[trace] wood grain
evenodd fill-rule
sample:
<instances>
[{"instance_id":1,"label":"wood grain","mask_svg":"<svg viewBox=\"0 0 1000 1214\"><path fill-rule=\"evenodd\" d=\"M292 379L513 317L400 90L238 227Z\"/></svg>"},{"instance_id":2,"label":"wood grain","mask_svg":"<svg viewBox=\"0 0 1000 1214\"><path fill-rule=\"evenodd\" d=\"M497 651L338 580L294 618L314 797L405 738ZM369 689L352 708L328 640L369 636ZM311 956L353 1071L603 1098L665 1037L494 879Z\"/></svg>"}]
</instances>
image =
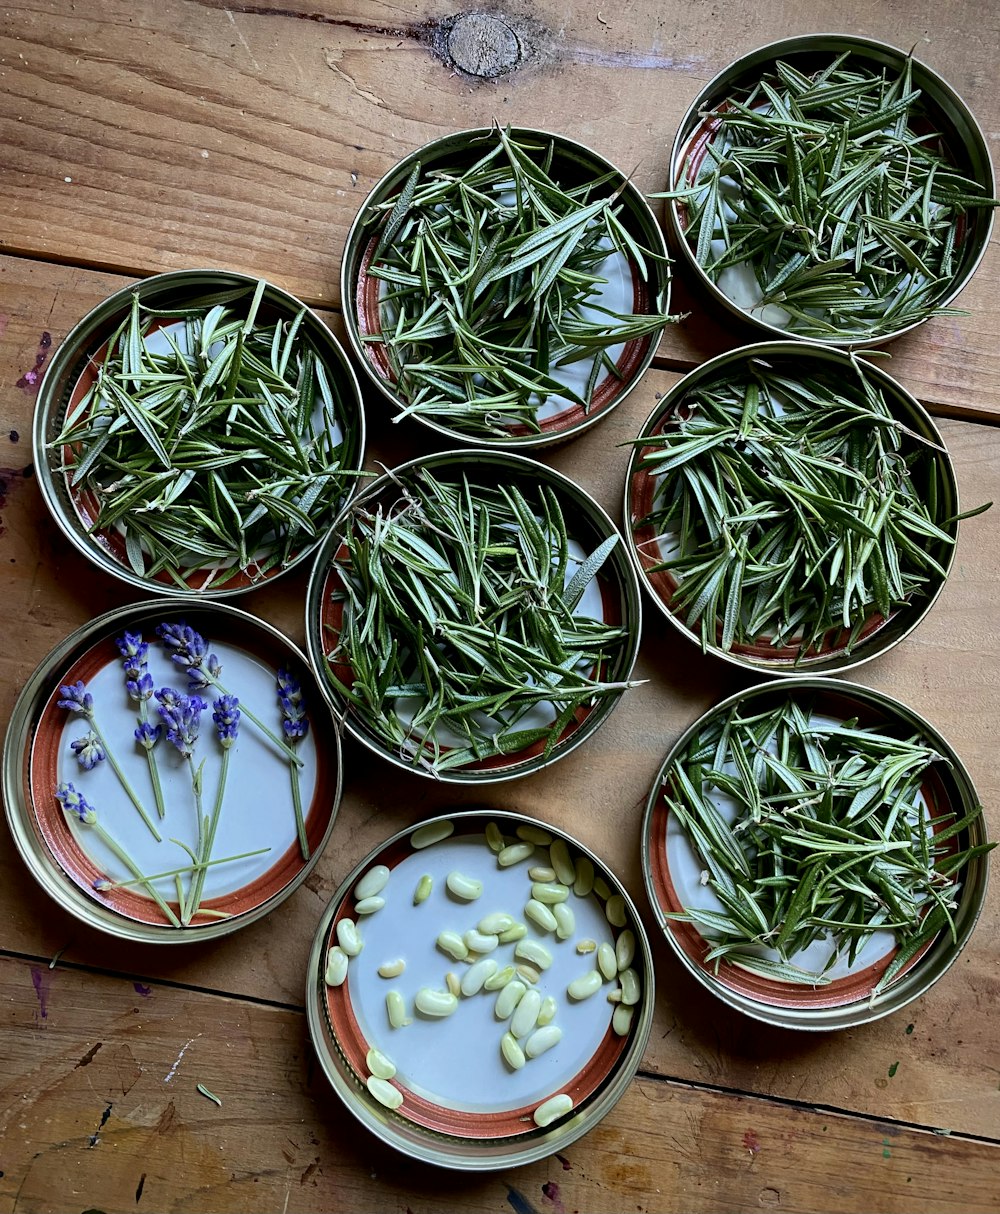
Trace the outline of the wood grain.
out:
<instances>
[{"instance_id":1,"label":"wood grain","mask_svg":"<svg viewBox=\"0 0 1000 1214\"><path fill-rule=\"evenodd\" d=\"M627 0L605 15L596 7L514 1L499 9L520 37L524 59L514 72L486 82L458 72L448 59L446 32L459 7L437 0L418 8L401 0L360 0L239 4L215 0L165 0L137 5L118 0L73 7L56 0L33 0L14 9L0 33L0 134L6 149L0 169L0 251L140 275L172 268L218 265L268 277L315 305L337 305L340 262L347 229L367 191L398 158L424 142L455 129L500 122L557 130L592 146L633 174L647 193L664 188L670 144L681 116L702 85L734 58L774 38L836 28L918 48L920 57L947 77L973 108L993 144L1000 135L1000 105L992 85L997 30L968 38L961 3L909 3L902 22L894 9L860 0L799 6L784 0L751 17L729 6L723 21L711 6L664 7L659 0ZM1000 417L1000 387L990 335L1000 330L1000 264L994 247L958 302L969 318L938 318L893 346L893 364L911 389L941 411L963 416ZM660 365L684 369L749 337L711 311L685 271L680 271L673 308L692 314L663 337Z\"/></svg>"},{"instance_id":2,"label":"wood grain","mask_svg":"<svg viewBox=\"0 0 1000 1214\"><path fill-rule=\"evenodd\" d=\"M232 999L0 959L5 1050L0 1055L0 1134L4 1143L0 1206L6 1214L64 1214L69 1210L260 1212L406 1210L562 1214L567 1210L690 1212L778 1208L784 1211L908 1211L922 1209L969 1214L997 1209L994 1180L1000 1144L914 1131L891 1121L852 1117L640 1076L601 1125L545 1162L488 1175L451 1174L402 1157L361 1128L328 1086L313 1057L302 1014ZM197 1092L199 1082L223 1100L220 1108Z\"/></svg>"}]
</instances>

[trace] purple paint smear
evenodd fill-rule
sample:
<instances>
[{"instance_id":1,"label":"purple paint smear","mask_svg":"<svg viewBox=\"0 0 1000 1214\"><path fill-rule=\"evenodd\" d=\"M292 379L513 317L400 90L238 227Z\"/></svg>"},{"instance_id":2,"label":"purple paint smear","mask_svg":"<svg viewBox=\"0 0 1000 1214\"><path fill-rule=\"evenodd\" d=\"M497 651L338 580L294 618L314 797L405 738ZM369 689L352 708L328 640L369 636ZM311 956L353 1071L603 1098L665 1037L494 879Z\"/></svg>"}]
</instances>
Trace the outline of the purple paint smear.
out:
<instances>
[{"instance_id":1,"label":"purple paint smear","mask_svg":"<svg viewBox=\"0 0 1000 1214\"><path fill-rule=\"evenodd\" d=\"M39 1004L40 1012L42 1019L47 1019L48 984L46 971L36 966L31 966L32 981Z\"/></svg>"},{"instance_id":2,"label":"purple paint smear","mask_svg":"<svg viewBox=\"0 0 1000 1214\"><path fill-rule=\"evenodd\" d=\"M152 988L139 982L134 982L133 985L135 992L144 998L148 997L152 992Z\"/></svg>"},{"instance_id":3,"label":"purple paint smear","mask_svg":"<svg viewBox=\"0 0 1000 1214\"><path fill-rule=\"evenodd\" d=\"M34 367L25 372L16 382L16 386L30 393L34 393L37 389L38 382L49 350L52 344L51 334L44 330L40 338L38 350L36 355Z\"/></svg>"},{"instance_id":4,"label":"purple paint smear","mask_svg":"<svg viewBox=\"0 0 1000 1214\"><path fill-rule=\"evenodd\" d=\"M542 1184L542 1192L545 1199L552 1204L555 1214L565 1214L565 1208L561 1199L560 1187L554 1182L550 1181Z\"/></svg>"}]
</instances>

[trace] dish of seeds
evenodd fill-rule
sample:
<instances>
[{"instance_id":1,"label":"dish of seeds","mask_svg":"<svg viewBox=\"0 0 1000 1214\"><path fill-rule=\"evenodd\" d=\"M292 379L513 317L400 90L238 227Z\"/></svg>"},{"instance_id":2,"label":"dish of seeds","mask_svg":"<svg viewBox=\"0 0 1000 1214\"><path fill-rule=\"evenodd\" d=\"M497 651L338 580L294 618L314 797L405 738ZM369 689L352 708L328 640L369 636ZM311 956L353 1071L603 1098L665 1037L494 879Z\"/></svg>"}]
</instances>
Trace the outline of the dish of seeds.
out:
<instances>
[{"instance_id":1,"label":"dish of seeds","mask_svg":"<svg viewBox=\"0 0 1000 1214\"><path fill-rule=\"evenodd\" d=\"M47 452L64 484L77 525L138 584L204 593L242 589L289 567L317 542L352 490L364 440L353 376L330 352L336 341L304 307L262 281L244 286L222 290L178 286L172 306L161 306L162 290L151 302L148 283L121 297L114 330L81 366L64 415L47 441Z\"/></svg>"},{"instance_id":2,"label":"dish of seeds","mask_svg":"<svg viewBox=\"0 0 1000 1214\"><path fill-rule=\"evenodd\" d=\"M846 353L776 343L759 345L716 358L682 381L657 406L636 442L629 469L628 522L637 559L660 606L707 651L777 671L861 661L901 638L926 612L946 580L957 534L957 494L952 466L934 425L917 403L885 374Z\"/></svg>"},{"instance_id":3,"label":"dish of seeds","mask_svg":"<svg viewBox=\"0 0 1000 1214\"><path fill-rule=\"evenodd\" d=\"M376 186L350 237L345 262L344 296L355 301L356 315L348 316L348 329L368 370L401 411L398 418L414 416L458 436L488 441L530 438L582 423L620 400L648 363L659 332L668 322L669 282L663 238L644 201L628 180L595 154L563 138L538 132L495 128L456 134L420 150L389 176L395 184Z\"/></svg>"},{"instance_id":4,"label":"dish of seeds","mask_svg":"<svg viewBox=\"0 0 1000 1214\"><path fill-rule=\"evenodd\" d=\"M695 263L724 296L753 319L798 336L828 341L887 338L949 308L945 306L974 268L987 241L992 218L992 171L973 118L953 119L965 107L929 70L902 53L847 39L816 38L809 52L791 42L778 58L757 54L734 66L704 98L674 156L671 215Z\"/></svg>"}]
</instances>

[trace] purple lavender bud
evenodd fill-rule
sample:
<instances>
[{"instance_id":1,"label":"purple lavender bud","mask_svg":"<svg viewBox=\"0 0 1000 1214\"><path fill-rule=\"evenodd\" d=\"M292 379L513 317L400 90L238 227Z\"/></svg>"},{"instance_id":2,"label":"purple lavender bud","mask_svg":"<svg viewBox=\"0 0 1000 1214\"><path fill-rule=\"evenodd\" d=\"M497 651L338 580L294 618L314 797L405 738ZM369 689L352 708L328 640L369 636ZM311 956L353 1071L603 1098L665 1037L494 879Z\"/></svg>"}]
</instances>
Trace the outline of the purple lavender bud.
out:
<instances>
[{"instance_id":1,"label":"purple lavender bud","mask_svg":"<svg viewBox=\"0 0 1000 1214\"><path fill-rule=\"evenodd\" d=\"M286 739L293 742L303 738L308 731L309 724L304 709L304 697L300 684L286 668L280 668L277 673L277 688L279 703L283 718L283 729Z\"/></svg>"},{"instance_id":2,"label":"purple lavender bud","mask_svg":"<svg viewBox=\"0 0 1000 1214\"><path fill-rule=\"evenodd\" d=\"M92 887L95 891L102 892L110 888L111 888L112 882L104 878L95 878L92 882Z\"/></svg>"},{"instance_id":3,"label":"purple lavender bud","mask_svg":"<svg viewBox=\"0 0 1000 1214\"><path fill-rule=\"evenodd\" d=\"M196 695L178 697L176 704L168 705L162 703L158 710L167 730L166 734L168 741L172 744L186 757L191 757L198 737L201 714L207 706L206 702Z\"/></svg>"},{"instance_id":4,"label":"purple lavender bud","mask_svg":"<svg viewBox=\"0 0 1000 1214\"><path fill-rule=\"evenodd\" d=\"M81 767L85 770L91 770L106 758L106 752L100 739L94 731L90 732L71 742L71 747Z\"/></svg>"},{"instance_id":5,"label":"purple lavender bud","mask_svg":"<svg viewBox=\"0 0 1000 1214\"><path fill-rule=\"evenodd\" d=\"M162 708L172 709L179 705L181 701L185 698L181 693L170 687L165 687L155 692L155 696L161 707L161 716L162 714Z\"/></svg>"},{"instance_id":6,"label":"purple lavender bud","mask_svg":"<svg viewBox=\"0 0 1000 1214\"><path fill-rule=\"evenodd\" d=\"M213 714L213 720L216 725L219 741L222 746L227 749L232 746L238 737L239 721L241 716L238 697L231 695L225 695L216 699Z\"/></svg>"},{"instance_id":7,"label":"purple lavender bud","mask_svg":"<svg viewBox=\"0 0 1000 1214\"><path fill-rule=\"evenodd\" d=\"M71 782L63 782L56 787L54 796L67 813L75 813L83 824L94 824L97 820L96 810L86 800L82 794L77 791Z\"/></svg>"},{"instance_id":8,"label":"purple lavender bud","mask_svg":"<svg viewBox=\"0 0 1000 1214\"><path fill-rule=\"evenodd\" d=\"M123 637L116 638L116 644L122 657L127 660L132 660L141 664L145 663L148 650L148 643L144 642L140 633L133 634L126 632Z\"/></svg>"},{"instance_id":9,"label":"purple lavender bud","mask_svg":"<svg viewBox=\"0 0 1000 1214\"><path fill-rule=\"evenodd\" d=\"M144 671L137 679L129 678L126 682L126 689L131 699L138 701L148 700L153 694L154 686L152 676Z\"/></svg>"},{"instance_id":10,"label":"purple lavender bud","mask_svg":"<svg viewBox=\"0 0 1000 1214\"><path fill-rule=\"evenodd\" d=\"M137 743L147 751L151 751L162 734L162 725L158 724L154 726L147 722L143 722L135 729L134 734Z\"/></svg>"},{"instance_id":11,"label":"purple lavender bud","mask_svg":"<svg viewBox=\"0 0 1000 1214\"><path fill-rule=\"evenodd\" d=\"M75 711L89 717L93 715L93 698L91 694L86 692L84 681L80 681L74 684L60 686L60 694L65 698L58 701L58 706L71 711Z\"/></svg>"}]
</instances>

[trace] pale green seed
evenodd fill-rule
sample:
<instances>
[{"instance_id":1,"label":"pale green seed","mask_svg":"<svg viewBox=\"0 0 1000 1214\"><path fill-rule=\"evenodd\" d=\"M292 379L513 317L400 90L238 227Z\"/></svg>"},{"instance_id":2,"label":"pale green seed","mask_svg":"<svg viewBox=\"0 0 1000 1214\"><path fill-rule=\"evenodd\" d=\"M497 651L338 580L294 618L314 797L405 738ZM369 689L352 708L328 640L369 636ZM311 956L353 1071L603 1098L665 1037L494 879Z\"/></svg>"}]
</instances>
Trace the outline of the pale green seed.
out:
<instances>
[{"instance_id":1,"label":"pale green seed","mask_svg":"<svg viewBox=\"0 0 1000 1214\"><path fill-rule=\"evenodd\" d=\"M569 888L561 883L553 882L534 882L531 887L531 894L533 898L546 904L551 904L565 901L569 895Z\"/></svg>"},{"instance_id":2,"label":"pale green seed","mask_svg":"<svg viewBox=\"0 0 1000 1214\"><path fill-rule=\"evenodd\" d=\"M519 942L515 947L515 956L535 966L540 970L545 971L551 966L553 958L549 950L538 941L531 939L526 939Z\"/></svg>"},{"instance_id":3,"label":"pale green seed","mask_svg":"<svg viewBox=\"0 0 1000 1214\"><path fill-rule=\"evenodd\" d=\"M546 996L543 1000L538 1014L537 1023L541 1027L549 1024L554 1020L557 1010L557 1004L555 998L551 996Z\"/></svg>"},{"instance_id":4,"label":"pale green seed","mask_svg":"<svg viewBox=\"0 0 1000 1214\"><path fill-rule=\"evenodd\" d=\"M444 991L423 987L418 990L414 1000L416 1009L425 1015L437 1018L447 1017L455 1011L458 1005L458 998L449 990Z\"/></svg>"},{"instance_id":5,"label":"pale green seed","mask_svg":"<svg viewBox=\"0 0 1000 1214\"><path fill-rule=\"evenodd\" d=\"M399 1089L386 1080L370 1075L366 1081L366 1085L372 1096L380 1103L386 1107L393 1110L399 1108L403 1102L403 1096Z\"/></svg>"},{"instance_id":6,"label":"pale green seed","mask_svg":"<svg viewBox=\"0 0 1000 1214\"><path fill-rule=\"evenodd\" d=\"M372 914L382 909L385 905L385 899L380 896L373 896L356 901L355 908L355 913L359 915L365 915Z\"/></svg>"},{"instance_id":7,"label":"pale green seed","mask_svg":"<svg viewBox=\"0 0 1000 1214\"><path fill-rule=\"evenodd\" d=\"M621 895L615 895L608 899L606 904L605 911L608 922L614 926L619 927L623 927L627 921L624 897Z\"/></svg>"},{"instance_id":8,"label":"pale green seed","mask_svg":"<svg viewBox=\"0 0 1000 1214\"><path fill-rule=\"evenodd\" d=\"M418 905L425 901L430 896L433 886L433 878L428 874L424 874L419 880L414 893L413 900L414 906Z\"/></svg>"},{"instance_id":9,"label":"pale green seed","mask_svg":"<svg viewBox=\"0 0 1000 1214\"><path fill-rule=\"evenodd\" d=\"M549 1024L539 1028L530 1034L524 1044L524 1052L527 1058L535 1058L555 1046L562 1039L562 1030L556 1024Z\"/></svg>"},{"instance_id":10,"label":"pale green seed","mask_svg":"<svg viewBox=\"0 0 1000 1214\"><path fill-rule=\"evenodd\" d=\"M593 892L603 901L607 901L611 896L611 889L604 877L596 876L593 883Z\"/></svg>"},{"instance_id":11,"label":"pale green seed","mask_svg":"<svg viewBox=\"0 0 1000 1214\"><path fill-rule=\"evenodd\" d=\"M491 850L497 853L503 850L505 844L503 836L499 828L495 822L489 821L485 829L487 843Z\"/></svg>"},{"instance_id":12,"label":"pale green seed","mask_svg":"<svg viewBox=\"0 0 1000 1214\"><path fill-rule=\"evenodd\" d=\"M336 930L338 942L342 950L349 957L354 957L361 953L363 946L363 942L352 919L344 918L338 922Z\"/></svg>"},{"instance_id":13,"label":"pale green seed","mask_svg":"<svg viewBox=\"0 0 1000 1214\"><path fill-rule=\"evenodd\" d=\"M535 966L525 962L521 962L516 967L517 974L525 981L533 985L538 983L542 973Z\"/></svg>"},{"instance_id":14,"label":"pale green seed","mask_svg":"<svg viewBox=\"0 0 1000 1214\"><path fill-rule=\"evenodd\" d=\"M378 974L383 978L390 979L401 975L405 969L405 960L401 958L397 958L383 963L378 968Z\"/></svg>"},{"instance_id":15,"label":"pale green seed","mask_svg":"<svg viewBox=\"0 0 1000 1214\"><path fill-rule=\"evenodd\" d=\"M328 953L325 977L326 984L333 987L340 987L347 978L349 958L340 946L336 945L331 947Z\"/></svg>"},{"instance_id":16,"label":"pale green seed","mask_svg":"<svg viewBox=\"0 0 1000 1214\"><path fill-rule=\"evenodd\" d=\"M454 823L448 820L430 823L417 829L410 837L410 844L415 850L420 850L437 843L450 836L454 830Z\"/></svg>"},{"instance_id":17,"label":"pale green seed","mask_svg":"<svg viewBox=\"0 0 1000 1214\"><path fill-rule=\"evenodd\" d=\"M630 966L635 955L636 943L635 935L631 929L625 928L618 936L615 947L617 968L620 972Z\"/></svg>"},{"instance_id":18,"label":"pale green seed","mask_svg":"<svg viewBox=\"0 0 1000 1214\"><path fill-rule=\"evenodd\" d=\"M556 880L556 874L553 868L546 866L537 865L529 868L528 875L533 881L538 881L547 882Z\"/></svg>"},{"instance_id":19,"label":"pale green seed","mask_svg":"<svg viewBox=\"0 0 1000 1214\"><path fill-rule=\"evenodd\" d=\"M469 951L482 954L490 952L497 948L500 938L495 934L486 934L476 929L470 929L463 934L463 940Z\"/></svg>"},{"instance_id":20,"label":"pale green seed","mask_svg":"<svg viewBox=\"0 0 1000 1214\"><path fill-rule=\"evenodd\" d=\"M497 857L498 864L502 867L509 867L524 861L531 857L535 851L534 844L527 842L520 842L507 845L500 852Z\"/></svg>"},{"instance_id":21,"label":"pale green seed","mask_svg":"<svg viewBox=\"0 0 1000 1214\"><path fill-rule=\"evenodd\" d=\"M576 878L576 871L575 866L570 856L568 847L564 840L556 838L550 846L550 861L559 882L569 886L574 885Z\"/></svg>"},{"instance_id":22,"label":"pale green seed","mask_svg":"<svg viewBox=\"0 0 1000 1214\"><path fill-rule=\"evenodd\" d=\"M490 991L500 990L515 978L516 972L513 965L508 965L499 969L490 977L484 982L484 989Z\"/></svg>"},{"instance_id":23,"label":"pale green seed","mask_svg":"<svg viewBox=\"0 0 1000 1214\"><path fill-rule=\"evenodd\" d=\"M552 840L551 834L543 829L532 824L522 824L516 828L516 833L519 838L541 846L548 846Z\"/></svg>"},{"instance_id":24,"label":"pale green seed","mask_svg":"<svg viewBox=\"0 0 1000 1214\"><path fill-rule=\"evenodd\" d=\"M578 941L576 945L576 953L583 955L595 952L597 948L597 942L589 938L585 938Z\"/></svg>"},{"instance_id":25,"label":"pale green seed","mask_svg":"<svg viewBox=\"0 0 1000 1214\"><path fill-rule=\"evenodd\" d=\"M575 915L571 907L566 903L557 903L552 906L552 913L556 921L556 935L561 940L567 940L574 934L576 925Z\"/></svg>"},{"instance_id":26,"label":"pale green seed","mask_svg":"<svg viewBox=\"0 0 1000 1214\"><path fill-rule=\"evenodd\" d=\"M394 1029L403 1027L412 1023L411 1019L407 1017L405 1002L400 992L393 990L387 993L386 998L387 1013L390 1024Z\"/></svg>"},{"instance_id":27,"label":"pale green seed","mask_svg":"<svg viewBox=\"0 0 1000 1214\"><path fill-rule=\"evenodd\" d=\"M456 897L466 901L477 900L481 896L483 889L483 882L454 870L446 878L447 889Z\"/></svg>"},{"instance_id":28,"label":"pale green seed","mask_svg":"<svg viewBox=\"0 0 1000 1214\"><path fill-rule=\"evenodd\" d=\"M499 934L499 943L504 944L515 942L525 937L527 933L527 927L524 923L518 922Z\"/></svg>"},{"instance_id":29,"label":"pale green seed","mask_svg":"<svg viewBox=\"0 0 1000 1214\"><path fill-rule=\"evenodd\" d=\"M535 1027L542 998L537 990L528 989L519 1001L511 1019L510 1031L517 1038L525 1038Z\"/></svg>"},{"instance_id":30,"label":"pale green seed","mask_svg":"<svg viewBox=\"0 0 1000 1214\"><path fill-rule=\"evenodd\" d=\"M500 1020L505 1020L512 1014L527 990L524 983L515 979L503 987L498 994L494 1007L495 1016Z\"/></svg>"},{"instance_id":31,"label":"pale green seed","mask_svg":"<svg viewBox=\"0 0 1000 1214\"><path fill-rule=\"evenodd\" d=\"M354 891L355 900L363 900L381 893L389 880L390 870L386 865L374 865L358 882Z\"/></svg>"},{"instance_id":32,"label":"pale green seed","mask_svg":"<svg viewBox=\"0 0 1000 1214\"><path fill-rule=\"evenodd\" d=\"M461 993L461 984L457 975L452 971L448 971L445 976L446 985L450 994L457 998Z\"/></svg>"},{"instance_id":33,"label":"pale green seed","mask_svg":"<svg viewBox=\"0 0 1000 1214\"><path fill-rule=\"evenodd\" d=\"M598 970L594 969L570 982L567 988L567 993L570 998L579 1001L589 998L601 988L602 982L602 977Z\"/></svg>"},{"instance_id":34,"label":"pale green seed","mask_svg":"<svg viewBox=\"0 0 1000 1214\"><path fill-rule=\"evenodd\" d=\"M525 1055L518 1041L509 1031L502 1035L500 1046L503 1058L512 1069L517 1070L522 1068L525 1064Z\"/></svg>"},{"instance_id":35,"label":"pale green seed","mask_svg":"<svg viewBox=\"0 0 1000 1214\"><path fill-rule=\"evenodd\" d=\"M622 1003L629 1006L637 1004L641 996L641 986L638 975L633 968L626 968L619 976L622 992Z\"/></svg>"},{"instance_id":36,"label":"pale green seed","mask_svg":"<svg viewBox=\"0 0 1000 1214\"><path fill-rule=\"evenodd\" d=\"M607 1000L609 1003L616 1004L620 1003L622 999L622 992L620 987L615 987L607 996Z\"/></svg>"},{"instance_id":37,"label":"pale green seed","mask_svg":"<svg viewBox=\"0 0 1000 1214\"><path fill-rule=\"evenodd\" d=\"M457 961L467 960L469 951L463 939L456 931L446 930L439 933L436 940L437 947Z\"/></svg>"},{"instance_id":38,"label":"pale green seed","mask_svg":"<svg viewBox=\"0 0 1000 1214\"><path fill-rule=\"evenodd\" d=\"M485 958L472 965L461 978L460 991L463 996L468 997L476 994L483 989L487 980L495 974L498 968L497 962L489 958Z\"/></svg>"},{"instance_id":39,"label":"pale green seed","mask_svg":"<svg viewBox=\"0 0 1000 1214\"><path fill-rule=\"evenodd\" d=\"M551 1097L538 1106L533 1113L533 1119L536 1125L543 1129L567 1114L574 1108L572 1098L567 1094L561 1093Z\"/></svg>"},{"instance_id":40,"label":"pale green seed","mask_svg":"<svg viewBox=\"0 0 1000 1214\"><path fill-rule=\"evenodd\" d=\"M487 935L499 935L515 925L516 920L510 915L503 912L494 912L481 919L477 926L480 932Z\"/></svg>"},{"instance_id":41,"label":"pale green seed","mask_svg":"<svg viewBox=\"0 0 1000 1214\"><path fill-rule=\"evenodd\" d=\"M615 1008L612 1018L612 1027L615 1034L619 1036L626 1036L630 1029L635 1009L631 1006L621 1005Z\"/></svg>"},{"instance_id":42,"label":"pale green seed","mask_svg":"<svg viewBox=\"0 0 1000 1214\"><path fill-rule=\"evenodd\" d=\"M394 1077L397 1069L394 1063L381 1051L373 1047L368 1050L366 1057L366 1064L371 1075L384 1080L388 1080Z\"/></svg>"},{"instance_id":43,"label":"pale green seed","mask_svg":"<svg viewBox=\"0 0 1000 1214\"><path fill-rule=\"evenodd\" d=\"M573 884L574 893L580 897L587 897L594 888L595 875L594 866L591 860L585 856L579 856L575 862L576 878Z\"/></svg>"},{"instance_id":44,"label":"pale green seed","mask_svg":"<svg viewBox=\"0 0 1000 1214\"><path fill-rule=\"evenodd\" d=\"M532 898L526 903L523 913L545 931L554 932L557 928L558 922L552 909L536 899Z\"/></svg>"},{"instance_id":45,"label":"pale green seed","mask_svg":"<svg viewBox=\"0 0 1000 1214\"><path fill-rule=\"evenodd\" d=\"M616 957L614 948L608 942L602 942L597 951L597 961L599 969L606 980L610 980L615 977L618 971Z\"/></svg>"}]
</instances>

